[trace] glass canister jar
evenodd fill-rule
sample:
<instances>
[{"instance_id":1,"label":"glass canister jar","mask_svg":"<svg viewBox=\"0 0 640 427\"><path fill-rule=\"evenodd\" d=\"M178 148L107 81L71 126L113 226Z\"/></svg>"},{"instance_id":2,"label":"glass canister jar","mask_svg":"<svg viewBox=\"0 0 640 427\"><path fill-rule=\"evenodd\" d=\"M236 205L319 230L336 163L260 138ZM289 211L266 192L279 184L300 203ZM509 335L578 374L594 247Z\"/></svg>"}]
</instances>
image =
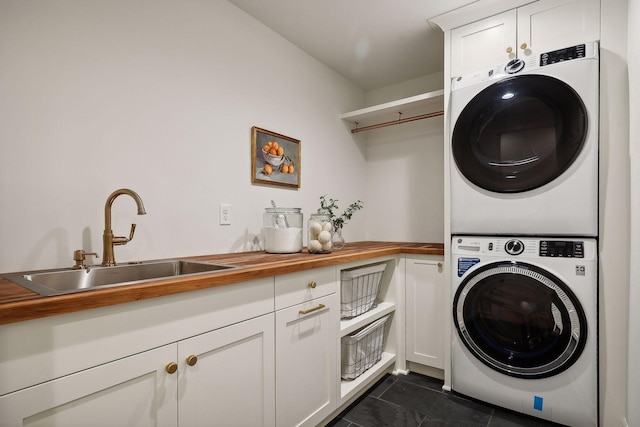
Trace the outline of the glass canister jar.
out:
<instances>
[{"instance_id":1,"label":"glass canister jar","mask_svg":"<svg viewBox=\"0 0 640 427\"><path fill-rule=\"evenodd\" d=\"M266 253L294 253L302 251L303 241L303 215L300 208L277 208L266 208L263 217L263 225L264 247Z\"/></svg>"},{"instance_id":2,"label":"glass canister jar","mask_svg":"<svg viewBox=\"0 0 640 427\"><path fill-rule=\"evenodd\" d=\"M332 243L333 229L329 214L319 213L311 214L308 224L308 252L316 254L331 253Z\"/></svg>"}]
</instances>

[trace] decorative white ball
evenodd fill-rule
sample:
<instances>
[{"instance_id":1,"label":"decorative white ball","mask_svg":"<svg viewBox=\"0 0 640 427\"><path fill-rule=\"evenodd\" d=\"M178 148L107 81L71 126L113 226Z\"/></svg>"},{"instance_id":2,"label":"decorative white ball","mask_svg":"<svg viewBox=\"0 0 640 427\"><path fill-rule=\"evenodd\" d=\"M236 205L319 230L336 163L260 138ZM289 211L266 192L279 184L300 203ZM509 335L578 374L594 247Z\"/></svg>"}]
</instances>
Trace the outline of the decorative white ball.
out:
<instances>
[{"instance_id":1,"label":"decorative white ball","mask_svg":"<svg viewBox=\"0 0 640 427\"><path fill-rule=\"evenodd\" d=\"M322 249L322 244L317 240L310 240L308 246L309 251L314 252L320 252Z\"/></svg>"},{"instance_id":2,"label":"decorative white ball","mask_svg":"<svg viewBox=\"0 0 640 427\"><path fill-rule=\"evenodd\" d=\"M332 242L330 241L327 242L322 244L322 250L325 251L330 251L332 246Z\"/></svg>"},{"instance_id":3,"label":"decorative white ball","mask_svg":"<svg viewBox=\"0 0 640 427\"><path fill-rule=\"evenodd\" d=\"M323 231L319 233L318 237L318 241L321 243L326 243L331 241L331 233L328 231Z\"/></svg>"},{"instance_id":4,"label":"decorative white ball","mask_svg":"<svg viewBox=\"0 0 640 427\"><path fill-rule=\"evenodd\" d=\"M310 221L308 227L309 227L309 231L312 236L313 237L317 237L320 232L323 231L323 227L321 223L316 221Z\"/></svg>"},{"instance_id":5,"label":"decorative white ball","mask_svg":"<svg viewBox=\"0 0 640 427\"><path fill-rule=\"evenodd\" d=\"M331 222L323 222L322 225L322 230L325 231L332 231L332 226Z\"/></svg>"}]
</instances>

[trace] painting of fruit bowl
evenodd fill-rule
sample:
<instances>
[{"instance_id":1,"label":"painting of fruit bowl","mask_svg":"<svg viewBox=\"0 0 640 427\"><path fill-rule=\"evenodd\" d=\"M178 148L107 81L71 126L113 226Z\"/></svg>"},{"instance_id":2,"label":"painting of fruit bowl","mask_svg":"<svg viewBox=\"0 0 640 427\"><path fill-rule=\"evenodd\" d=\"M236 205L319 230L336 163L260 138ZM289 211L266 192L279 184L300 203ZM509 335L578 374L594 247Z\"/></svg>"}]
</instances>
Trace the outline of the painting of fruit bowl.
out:
<instances>
[{"instance_id":1,"label":"painting of fruit bowl","mask_svg":"<svg viewBox=\"0 0 640 427\"><path fill-rule=\"evenodd\" d=\"M283 135L254 126L252 129L252 149L251 151L252 183L285 186L299 188L301 175L300 172L300 141Z\"/></svg>"},{"instance_id":2,"label":"painting of fruit bowl","mask_svg":"<svg viewBox=\"0 0 640 427\"><path fill-rule=\"evenodd\" d=\"M283 163L284 159L284 154L280 155L275 154L275 155L270 153L270 152L262 150L262 154L265 161L270 165L278 167L279 166Z\"/></svg>"}]
</instances>

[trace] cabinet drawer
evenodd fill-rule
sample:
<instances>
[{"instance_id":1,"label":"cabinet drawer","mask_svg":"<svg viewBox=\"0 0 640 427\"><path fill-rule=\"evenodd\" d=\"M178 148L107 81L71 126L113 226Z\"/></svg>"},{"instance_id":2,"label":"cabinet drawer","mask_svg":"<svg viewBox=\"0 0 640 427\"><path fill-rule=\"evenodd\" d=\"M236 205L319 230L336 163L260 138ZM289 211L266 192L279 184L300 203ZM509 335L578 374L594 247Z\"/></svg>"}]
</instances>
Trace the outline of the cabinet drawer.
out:
<instances>
[{"instance_id":1,"label":"cabinet drawer","mask_svg":"<svg viewBox=\"0 0 640 427\"><path fill-rule=\"evenodd\" d=\"M337 288L336 270L335 267L326 267L278 276L275 277L275 309L277 310L305 302L336 292Z\"/></svg>"}]
</instances>

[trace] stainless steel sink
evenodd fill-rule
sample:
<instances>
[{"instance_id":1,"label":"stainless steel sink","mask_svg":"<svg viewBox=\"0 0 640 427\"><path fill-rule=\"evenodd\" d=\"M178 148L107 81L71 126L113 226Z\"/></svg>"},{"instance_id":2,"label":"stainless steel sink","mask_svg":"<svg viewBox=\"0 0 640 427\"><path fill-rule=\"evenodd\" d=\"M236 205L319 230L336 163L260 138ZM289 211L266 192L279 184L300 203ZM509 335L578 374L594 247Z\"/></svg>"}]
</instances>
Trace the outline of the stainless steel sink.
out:
<instances>
[{"instance_id":1,"label":"stainless steel sink","mask_svg":"<svg viewBox=\"0 0 640 427\"><path fill-rule=\"evenodd\" d=\"M67 269L45 270L5 274L3 277L42 295L59 295L109 287L120 286L168 278L200 275L239 268L239 267L196 261L174 260L159 260L125 264L105 267L101 266L89 266L85 269Z\"/></svg>"}]
</instances>

